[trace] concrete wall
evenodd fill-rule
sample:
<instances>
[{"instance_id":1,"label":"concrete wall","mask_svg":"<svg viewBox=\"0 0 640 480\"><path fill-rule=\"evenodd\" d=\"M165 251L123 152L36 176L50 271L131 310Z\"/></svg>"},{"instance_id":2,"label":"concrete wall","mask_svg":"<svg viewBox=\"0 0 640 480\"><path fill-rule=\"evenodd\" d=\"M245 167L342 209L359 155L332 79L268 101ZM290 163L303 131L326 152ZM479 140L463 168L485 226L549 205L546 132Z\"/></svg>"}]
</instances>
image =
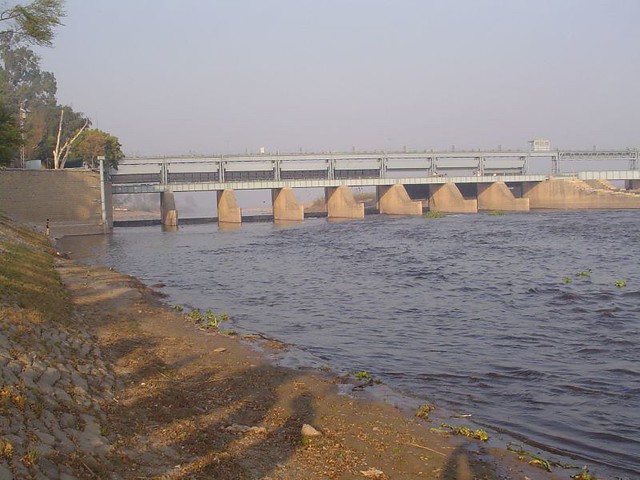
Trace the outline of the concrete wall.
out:
<instances>
[{"instance_id":1,"label":"concrete wall","mask_svg":"<svg viewBox=\"0 0 640 480\"><path fill-rule=\"evenodd\" d=\"M516 211L529 211L529 198L515 198L511 191L504 182L496 182L487 184L478 184L477 189L478 193L477 198L479 210L493 210Z\"/></svg>"},{"instance_id":2,"label":"concrete wall","mask_svg":"<svg viewBox=\"0 0 640 480\"><path fill-rule=\"evenodd\" d=\"M0 211L18 221L33 225L44 230L47 217L50 222L51 235L55 237L66 235L78 235L104 233L102 218L100 183L100 176L98 172L87 170L30 170L9 169L0 171ZM107 231L112 227L111 192L108 184L105 193L107 208Z\"/></svg>"},{"instance_id":3,"label":"concrete wall","mask_svg":"<svg viewBox=\"0 0 640 480\"><path fill-rule=\"evenodd\" d=\"M530 209L615 209L640 208L640 195L627 192L593 188L585 182L578 180L571 180L551 179L540 183L530 182L524 184L523 196L530 199Z\"/></svg>"}]
</instances>

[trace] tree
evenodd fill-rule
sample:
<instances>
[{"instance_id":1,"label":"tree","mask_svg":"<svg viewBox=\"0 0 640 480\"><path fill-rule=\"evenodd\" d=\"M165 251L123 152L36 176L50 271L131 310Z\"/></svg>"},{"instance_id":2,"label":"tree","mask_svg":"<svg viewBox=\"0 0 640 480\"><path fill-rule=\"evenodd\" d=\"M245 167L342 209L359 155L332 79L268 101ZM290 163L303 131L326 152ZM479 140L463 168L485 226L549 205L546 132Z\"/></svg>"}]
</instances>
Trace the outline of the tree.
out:
<instances>
[{"instance_id":1,"label":"tree","mask_svg":"<svg viewBox=\"0 0 640 480\"><path fill-rule=\"evenodd\" d=\"M21 46L13 46L8 42L0 38L0 97L9 113L13 114L24 138L22 152L25 158L36 158L45 159L47 156L35 155L36 151L47 135L47 130L52 130L54 136L60 109L56 107L55 93L57 89L55 77L52 73L41 71L39 65L40 57L27 47ZM53 146L47 149L49 157ZM47 121L53 126L48 129ZM50 111L55 109L55 115Z\"/></svg>"},{"instance_id":2,"label":"tree","mask_svg":"<svg viewBox=\"0 0 640 480\"><path fill-rule=\"evenodd\" d=\"M0 104L0 166L9 165L12 160L16 157L18 149L22 143L20 130L15 123L14 118L7 110L1 102Z\"/></svg>"},{"instance_id":3,"label":"tree","mask_svg":"<svg viewBox=\"0 0 640 480\"><path fill-rule=\"evenodd\" d=\"M0 24L5 25L7 29L0 31L0 34L11 42L16 43L27 43L50 47L54 36L54 28L62 24L61 19L65 16L64 5L64 0L34 0L26 5L17 4L0 12Z\"/></svg>"},{"instance_id":4,"label":"tree","mask_svg":"<svg viewBox=\"0 0 640 480\"><path fill-rule=\"evenodd\" d=\"M92 129L83 131L71 148L70 158L75 159L80 159L93 169L99 165L98 156L104 156L106 166L117 169L119 160L124 157L118 138L98 129Z\"/></svg>"},{"instance_id":5,"label":"tree","mask_svg":"<svg viewBox=\"0 0 640 480\"><path fill-rule=\"evenodd\" d=\"M40 71L40 57L27 47L13 47L6 42L0 41L0 80L2 92L9 108L13 108L17 113L20 108L30 109L38 105L55 105L57 88L55 76L50 72Z\"/></svg>"},{"instance_id":6,"label":"tree","mask_svg":"<svg viewBox=\"0 0 640 480\"><path fill-rule=\"evenodd\" d=\"M65 167L65 164L73 144L81 134L90 124L90 120L86 119L82 126L70 136L65 139L63 144L61 141L64 137L62 137L64 115L65 111L64 108L60 110L60 116L56 138L56 143L52 153L53 155L54 169L61 169Z\"/></svg>"}]
</instances>

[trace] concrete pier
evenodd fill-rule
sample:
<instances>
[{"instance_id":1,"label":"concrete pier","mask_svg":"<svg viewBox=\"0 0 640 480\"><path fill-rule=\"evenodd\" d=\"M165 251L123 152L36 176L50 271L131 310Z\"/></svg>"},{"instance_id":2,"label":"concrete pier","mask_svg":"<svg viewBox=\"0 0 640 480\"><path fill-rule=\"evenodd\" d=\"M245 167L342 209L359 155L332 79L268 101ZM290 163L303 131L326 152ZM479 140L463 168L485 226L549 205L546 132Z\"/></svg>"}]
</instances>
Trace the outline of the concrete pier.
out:
<instances>
[{"instance_id":1,"label":"concrete pier","mask_svg":"<svg viewBox=\"0 0 640 480\"><path fill-rule=\"evenodd\" d=\"M515 198L511 191L504 182L493 182L495 183L478 184L477 191L478 210L524 211L529 211L529 198Z\"/></svg>"},{"instance_id":2,"label":"concrete pier","mask_svg":"<svg viewBox=\"0 0 640 480\"><path fill-rule=\"evenodd\" d=\"M218 221L220 224L225 223L230 223L241 224L241 210L238 206L233 190L229 189L217 192L217 199Z\"/></svg>"},{"instance_id":3,"label":"concrete pier","mask_svg":"<svg viewBox=\"0 0 640 480\"><path fill-rule=\"evenodd\" d=\"M477 213L478 209L478 201L475 199L466 200L463 196L455 184L449 183L440 185L430 185L429 210L434 212L453 213Z\"/></svg>"},{"instance_id":4,"label":"concrete pier","mask_svg":"<svg viewBox=\"0 0 640 480\"><path fill-rule=\"evenodd\" d=\"M161 213L161 220L163 225L168 226L178 226L178 214L175 203L175 196L173 192L168 191L160 193Z\"/></svg>"},{"instance_id":5,"label":"concrete pier","mask_svg":"<svg viewBox=\"0 0 640 480\"><path fill-rule=\"evenodd\" d=\"M422 201L412 201L403 185L396 184L389 186L377 186L377 201L380 214L397 215L422 215Z\"/></svg>"},{"instance_id":6,"label":"concrete pier","mask_svg":"<svg viewBox=\"0 0 640 480\"><path fill-rule=\"evenodd\" d=\"M593 188L581 180L551 179L543 182L525 182L523 188L523 196L530 200L530 208L551 209L615 209L640 208L640 195L628 192L606 190Z\"/></svg>"},{"instance_id":7,"label":"concrete pier","mask_svg":"<svg viewBox=\"0 0 640 480\"><path fill-rule=\"evenodd\" d=\"M304 221L304 207L298 203L292 188L288 187L278 189L273 189L272 192L273 216L274 221Z\"/></svg>"},{"instance_id":8,"label":"concrete pier","mask_svg":"<svg viewBox=\"0 0 640 480\"><path fill-rule=\"evenodd\" d=\"M329 187L325 188L325 197L327 205L327 214L328 218L338 218L357 219L364 218L364 204L356 202L352 193L349 187L343 186L337 187Z\"/></svg>"}]
</instances>

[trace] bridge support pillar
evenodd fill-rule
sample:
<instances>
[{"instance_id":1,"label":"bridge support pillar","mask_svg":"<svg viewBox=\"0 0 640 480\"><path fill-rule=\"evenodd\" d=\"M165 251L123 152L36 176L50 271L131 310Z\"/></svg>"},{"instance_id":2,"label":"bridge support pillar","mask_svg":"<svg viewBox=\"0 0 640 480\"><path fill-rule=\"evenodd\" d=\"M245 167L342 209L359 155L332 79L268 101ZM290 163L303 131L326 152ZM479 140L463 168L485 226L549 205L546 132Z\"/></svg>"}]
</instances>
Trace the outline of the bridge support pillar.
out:
<instances>
[{"instance_id":1,"label":"bridge support pillar","mask_svg":"<svg viewBox=\"0 0 640 480\"><path fill-rule=\"evenodd\" d=\"M530 199L530 208L551 209L613 209L640 208L640 197L637 193L613 191L593 188L584 181L572 179L551 179L543 182L525 182L523 186L523 196Z\"/></svg>"},{"instance_id":2,"label":"bridge support pillar","mask_svg":"<svg viewBox=\"0 0 640 480\"><path fill-rule=\"evenodd\" d=\"M395 184L390 186L377 186L377 196L378 206L380 214L397 215L422 215L422 202L411 200L404 186L400 184Z\"/></svg>"},{"instance_id":3,"label":"bridge support pillar","mask_svg":"<svg viewBox=\"0 0 640 480\"><path fill-rule=\"evenodd\" d=\"M178 226L178 214L175 203L175 197L174 193L170 191L160 192L161 214L161 220L163 225L168 226Z\"/></svg>"},{"instance_id":4,"label":"bridge support pillar","mask_svg":"<svg viewBox=\"0 0 640 480\"><path fill-rule=\"evenodd\" d=\"M626 180L625 183L625 189L630 190L640 190L640 180Z\"/></svg>"},{"instance_id":5,"label":"bridge support pillar","mask_svg":"<svg viewBox=\"0 0 640 480\"><path fill-rule=\"evenodd\" d=\"M217 192L217 200L218 224L225 223L241 224L241 210L238 206L233 190L229 189Z\"/></svg>"},{"instance_id":6,"label":"bridge support pillar","mask_svg":"<svg viewBox=\"0 0 640 480\"><path fill-rule=\"evenodd\" d=\"M346 218L353 219L364 218L364 204L356 202L354 197L349 187L343 186L337 187L329 187L325 188L325 195L327 206L327 214L328 218Z\"/></svg>"},{"instance_id":7,"label":"bridge support pillar","mask_svg":"<svg viewBox=\"0 0 640 480\"><path fill-rule=\"evenodd\" d=\"M511 191L504 182L496 182L494 183L478 184L478 210L495 210L518 211L529 211L529 198L515 198Z\"/></svg>"},{"instance_id":8,"label":"bridge support pillar","mask_svg":"<svg viewBox=\"0 0 640 480\"><path fill-rule=\"evenodd\" d=\"M455 184L449 183L450 184L432 185L430 187L429 210L434 212L457 213L477 213L478 209L478 201L475 199L466 200Z\"/></svg>"},{"instance_id":9,"label":"bridge support pillar","mask_svg":"<svg viewBox=\"0 0 640 480\"><path fill-rule=\"evenodd\" d=\"M274 221L304 221L304 207L298 204L292 188L288 187L285 187L280 189L273 189L272 193L273 215Z\"/></svg>"}]
</instances>

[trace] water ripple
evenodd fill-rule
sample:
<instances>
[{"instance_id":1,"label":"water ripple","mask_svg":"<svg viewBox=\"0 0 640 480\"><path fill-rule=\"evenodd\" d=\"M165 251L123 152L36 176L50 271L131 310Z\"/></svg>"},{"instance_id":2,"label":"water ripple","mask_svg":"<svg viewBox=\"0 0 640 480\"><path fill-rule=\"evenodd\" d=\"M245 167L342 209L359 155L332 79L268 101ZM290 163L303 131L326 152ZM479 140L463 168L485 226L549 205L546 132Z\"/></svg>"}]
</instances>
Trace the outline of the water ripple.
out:
<instances>
[{"instance_id":1,"label":"water ripple","mask_svg":"<svg viewBox=\"0 0 640 480\"><path fill-rule=\"evenodd\" d=\"M305 354L345 372L364 368L401 391L474 415L475 419L549 450L568 453L602 466L606 477L640 476L640 370L637 363L640 356L640 250L636 247L640 232L638 212L550 212L496 217L457 215L438 220L373 216L358 222L334 223L312 220L291 229L278 229L268 224L247 224L232 234L218 231L214 225L189 225L168 236L153 228L120 229L96 248L94 239L68 239L64 250L82 251L82 242L93 242L89 253L100 261L151 283L164 282L173 302L231 313L234 328L261 332L298 346ZM625 279L627 287L616 288L615 281ZM575 275L590 269L589 277Z\"/></svg>"}]
</instances>

